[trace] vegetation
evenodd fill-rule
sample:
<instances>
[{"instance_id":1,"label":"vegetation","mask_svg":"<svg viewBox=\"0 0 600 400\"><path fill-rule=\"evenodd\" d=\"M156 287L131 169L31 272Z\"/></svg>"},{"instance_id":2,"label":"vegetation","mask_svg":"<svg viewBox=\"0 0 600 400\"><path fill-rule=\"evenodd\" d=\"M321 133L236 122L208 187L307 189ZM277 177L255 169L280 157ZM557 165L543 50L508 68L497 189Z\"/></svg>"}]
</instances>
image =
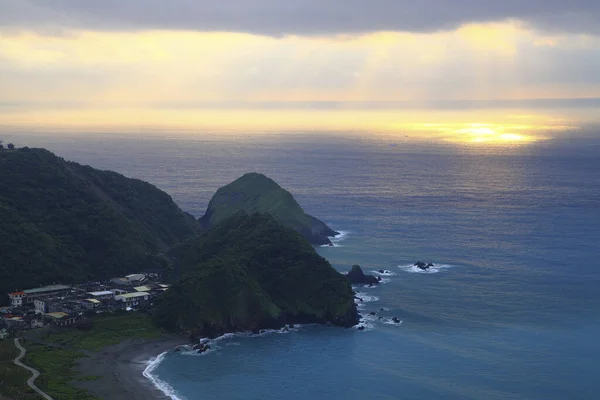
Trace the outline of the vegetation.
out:
<instances>
[{"instance_id":1,"label":"vegetation","mask_svg":"<svg viewBox=\"0 0 600 400\"><path fill-rule=\"evenodd\" d=\"M19 352L15 346L13 340L0 340L0 398L4 395L14 399L25 400L38 400L39 396L31 389L26 385L26 381L31 375L29 371L17 366L12 361L18 356Z\"/></svg>"},{"instance_id":2,"label":"vegetation","mask_svg":"<svg viewBox=\"0 0 600 400\"><path fill-rule=\"evenodd\" d=\"M100 400L94 396L89 395L87 391L71 386L69 382L86 378L79 378L77 373L73 369L78 359L85 356L81 351L39 344L27 345L28 352L24 358L24 363L37 369L41 375L36 381L36 385L55 399L66 400Z\"/></svg>"},{"instance_id":3,"label":"vegetation","mask_svg":"<svg viewBox=\"0 0 600 400\"><path fill-rule=\"evenodd\" d=\"M0 181L0 287L0 293L57 282L79 282L91 279L100 279L139 270L164 268L167 262L158 255L167 248L198 233L199 224L192 216L181 211L167 194L145 182L128 178L113 172L96 170L90 167L66 161L43 149L22 148L14 151L0 152L0 175L6 178Z\"/></svg>"},{"instance_id":4,"label":"vegetation","mask_svg":"<svg viewBox=\"0 0 600 400\"><path fill-rule=\"evenodd\" d=\"M332 230L319 220L305 213L292 194L264 175L256 173L248 173L230 184L219 189L211 200L205 215L199 220L205 228L210 228L241 211L251 215L256 212L269 214L282 224L298 232L311 243L319 245L331 243L329 238L334 236L338 233Z\"/></svg>"},{"instance_id":5,"label":"vegetation","mask_svg":"<svg viewBox=\"0 0 600 400\"><path fill-rule=\"evenodd\" d=\"M167 254L174 259L181 277L167 292L156 300L154 306L154 317L159 324L169 329L205 336L215 336L228 332L280 327L287 323L331 323L342 326L351 326L357 323L357 312L350 283L325 260L316 253L313 247L296 232L281 225L271 215L239 213L222 222L205 235L177 246Z\"/></svg>"},{"instance_id":6,"label":"vegetation","mask_svg":"<svg viewBox=\"0 0 600 400\"><path fill-rule=\"evenodd\" d=\"M113 315L103 316L98 316L93 319L93 325L91 330L85 330L69 329L53 332L49 332L43 339L45 342L89 351L95 351L104 347L117 344L126 339L152 339L160 337L164 332L155 325L148 315L137 312L114 316Z\"/></svg>"},{"instance_id":7,"label":"vegetation","mask_svg":"<svg viewBox=\"0 0 600 400\"><path fill-rule=\"evenodd\" d=\"M96 400L96 397L91 396L84 390L73 387L69 382L96 380L99 376L79 376L73 368L81 357L86 357L86 351L97 351L107 346L117 344L126 339L150 339L162 337L163 331L154 325L149 316L142 313L129 313L121 315L99 316L93 319L93 324L91 330L81 331L73 328L48 331L41 336L39 331L30 331L29 339L24 345L28 350L23 362L39 370L41 374L35 383L43 390L56 399L65 400ZM0 381L7 382L1 393L20 399L29 400L26 393L32 393L25 384L30 375L27 371L11 363L18 351L13 346L9 348L13 340L0 342ZM39 398L32 395L31 400Z\"/></svg>"}]
</instances>

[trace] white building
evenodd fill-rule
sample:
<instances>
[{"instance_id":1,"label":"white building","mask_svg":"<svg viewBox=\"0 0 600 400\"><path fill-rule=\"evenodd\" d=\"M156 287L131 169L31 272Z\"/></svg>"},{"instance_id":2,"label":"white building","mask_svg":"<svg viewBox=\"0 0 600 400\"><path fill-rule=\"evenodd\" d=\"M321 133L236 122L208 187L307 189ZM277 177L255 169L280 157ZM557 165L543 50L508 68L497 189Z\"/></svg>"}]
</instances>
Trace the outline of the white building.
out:
<instances>
[{"instance_id":1,"label":"white building","mask_svg":"<svg viewBox=\"0 0 600 400\"><path fill-rule=\"evenodd\" d=\"M47 303L46 299L34 299L34 304L35 310L41 313L45 313L49 312L47 308Z\"/></svg>"},{"instance_id":2,"label":"white building","mask_svg":"<svg viewBox=\"0 0 600 400\"><path fill-rule=\"evenodd\" d=\"M16 307L23 305L24 299L25 295L26 296L25 292L20 291L22 292L17 292L9 293L9 297L11 301L11 306Z\"/></svg>"},{"instance_id":3,"label":"white building","mask_svg":"<svg viewBox=\"0 0 600 400\"><path fill-rule=\"evenodd\" d=\"M126 307L130 307L132 308L137 307L146 303L149 299L149 293L145 292L137 292L133 293L129 293L115 296L115 300L120 301L124 303Z\"/></svg>"},{"instance_id":4,"label":"white building","mask_svg":"<svg viewBox=\"0 0 600 400\"><path fill-rule=\"evenodd\" d=\"M109 290L105 291L89 292L86 294L90 295L90 298L98 300L109 300L115 297L115 293L112 291L107 291Z\"/></svg>"},{"instance_id":5,"label":"white building","mask_svg":"<svg viewBox=\"0 0 600 400\"><path fill-rule=\"evenodd\" d=\"M146 276L143 274L131 274L124 277L130 282L128 283L132 284L140 283L146 280Z\"/></svg>"}]
</instances>

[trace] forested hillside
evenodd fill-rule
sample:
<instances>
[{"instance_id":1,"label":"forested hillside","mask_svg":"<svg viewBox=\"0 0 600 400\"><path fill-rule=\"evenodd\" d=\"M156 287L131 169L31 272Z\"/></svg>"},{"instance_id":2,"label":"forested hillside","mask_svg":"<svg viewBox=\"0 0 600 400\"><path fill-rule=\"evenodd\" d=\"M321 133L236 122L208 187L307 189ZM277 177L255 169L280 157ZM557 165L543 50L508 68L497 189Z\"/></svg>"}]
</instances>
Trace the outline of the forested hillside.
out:
<instances>
[{"instance_id":1,"label":"forested hillside","mask_svg":"<svg viewBox=\"0 0 600 400\"><path fill-rule=\"evenodd\" d=\"M63 283L102 278L133 272L142 269L160 268L166 263L159 254L171 246L198 233L199 224L192 216L183 212L172 200L170 196L147 182L127 178L115 172L101 171L72 162L68 162L43 149L22 148L10 151L0 151L0 293L57 282Z\"/></svg>"}]
</instances>

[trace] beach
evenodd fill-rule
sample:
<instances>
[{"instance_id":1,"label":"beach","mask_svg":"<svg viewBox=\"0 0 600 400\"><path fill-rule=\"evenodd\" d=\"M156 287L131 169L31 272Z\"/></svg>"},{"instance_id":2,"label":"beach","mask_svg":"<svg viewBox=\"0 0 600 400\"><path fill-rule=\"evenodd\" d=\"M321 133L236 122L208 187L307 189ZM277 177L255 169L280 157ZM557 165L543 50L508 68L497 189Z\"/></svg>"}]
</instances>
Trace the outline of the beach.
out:
<instances>
[{"instance_id":1,"label":"beach","mask_svg":"<svg viewBox=\"0 0 600 400\"><path fill-rule=\"evenodd\" d=\"M96 380L74 381L72 385L86 390L97 397L108 400L127 400L170 399L157 388L147 379L143 376L143 372L148 365L148 361L155 358L160 354L174 348L179 345L190 344L186 338L177 336L170 336L164 338L147 340L133 339L127 339L119 344L106 347L96 352L88 353L87 357L81 358L75 368L81 376L89 376L100 377Z\"/></svg>"}]
</instances>

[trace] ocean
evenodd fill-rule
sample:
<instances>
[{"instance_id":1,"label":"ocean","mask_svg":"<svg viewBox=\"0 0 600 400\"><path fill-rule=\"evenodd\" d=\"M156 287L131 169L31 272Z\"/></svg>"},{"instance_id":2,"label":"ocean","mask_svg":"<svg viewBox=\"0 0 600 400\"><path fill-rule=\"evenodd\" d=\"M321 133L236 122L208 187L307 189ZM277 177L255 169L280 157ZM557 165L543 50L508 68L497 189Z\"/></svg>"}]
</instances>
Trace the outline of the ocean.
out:
<instances>
[{"instance_id":1,"label":"ocean","mask_svg":"<svg viewBox=\"0 0 600 400\"><path fill-rule=\"evenodd\" d=\"M278 135L233 135L156 132L149 134L69 134L64 136L20 133L11 138L19 145L44 146L62 157L148 181L169 193L184 210L201 217L214 191L248 171L263 172L292 192L304 209L345 234L336 241L336 247L316 249L340 271L348 271L353 264L360 264L368 273L384 269L384 283L376 288L359 287L364 331L304 325L288 333L266 333L260 336L232 335L216 341L211 351L202 355L168 353L153 361L145 373L174 399L202 400L225 399L325 399L329 400L390 399L596 399L600 397L600 190L600 141L590 137L553 140L517 146L485 146L412 142L392 138L312 132L296 132ZM410 266L419 259L437 266L423 273Z\"/></svg>"}]
</instances>

